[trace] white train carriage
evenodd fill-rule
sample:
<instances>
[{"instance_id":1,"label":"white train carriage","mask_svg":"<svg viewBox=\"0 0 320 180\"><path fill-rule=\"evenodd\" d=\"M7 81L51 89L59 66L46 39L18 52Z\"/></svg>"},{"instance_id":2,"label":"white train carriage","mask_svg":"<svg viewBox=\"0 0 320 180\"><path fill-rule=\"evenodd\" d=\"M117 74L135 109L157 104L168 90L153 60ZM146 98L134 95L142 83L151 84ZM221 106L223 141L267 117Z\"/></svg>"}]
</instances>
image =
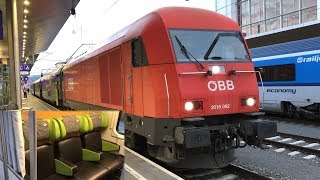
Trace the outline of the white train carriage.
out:
<instances>
[{"instance_id":1,"label":"white train carriage","mask_svg":"<svg viewBox=\"0 0 320 180\"><path fill-rule=\"evenodd\" d=\"M287 115L290 117L294 117L299 118L303 116L313 118L320 119L320 80L319 76L320 66L320 46L320 37L309 39L259 48L251 49L254 59L253 58L255 69L261 72L263 83L259 82L260 98L261 106L263 111L282 113ZM307 42L314 42L309 46L303 46ZM295 51L306 49L310 51L296 52ZM282 52L291 52L287 54L278 54ZM259 57L259 55L268 55L270 56ZM297 46L300 42L301 46ZM277 49L277 52L272 50ZM310 50L311 49L318 49L316 50Z\"/></svg>"}]
</instances>

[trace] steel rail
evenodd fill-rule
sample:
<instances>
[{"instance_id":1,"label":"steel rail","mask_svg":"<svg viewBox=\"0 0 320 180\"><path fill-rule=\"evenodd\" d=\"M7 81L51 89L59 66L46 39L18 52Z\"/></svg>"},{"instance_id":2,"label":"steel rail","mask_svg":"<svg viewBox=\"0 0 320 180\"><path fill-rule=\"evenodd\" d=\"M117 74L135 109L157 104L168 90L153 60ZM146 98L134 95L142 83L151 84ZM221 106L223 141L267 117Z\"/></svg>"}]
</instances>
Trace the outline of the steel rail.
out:
<instances>
[{"instance_id":1,"label":"steel rail","mask_svg":"<svg viewBox=\"0 0 320 180\"><path fill-rule=\"evenodd\" d=\"M249 178L247 179L262 180L269 180L273 179L272 177L268 177L260 174L256 172L243 168L243 167L232 164L230 164L230 165L226 167L226 169L242 177Z\"/></svg>"},{"instance_id":2,"label":"steel rail","mask_svg":"<svg viewBox=\"0 0 320 180\"><path fill-rule=\"evenodd\" d=\"M228 175L233 175L237 176L236 179L245 179L264 180L269 180L273 179L272 177L268 177L258 173L233 164L231 164L224 168L212 169L211 170L207 169L191 170L179 172L176 172L176 174L181 175L179 176L188 180L199 179L209 179L207 178L214 179L218 179L224 177Z\"/></svg>"},{"instance_id":3,"label":"steel rail","mask_svg":"<svg viewBox=\"0 0 320 180\"><path fill-rule=\"evenodd\" d=\"M311 126L319 127L320 125L320 121L316 121L312 119L294 119L286 117L281 117L281 115L280 114L272 113L267 113L266 115L262 116L259 117L259 118L267 120L280 122L289 123L293 123L302 125L306 126L310 125Z\"/></svg>"},{"instance_id":4,"label":"steel rail","mask_svg":"<svg viewBox=\"0 0 320 180\"><path fill-rule=\"evenodd\" d=\"M305 141L308 142L315 143L319 143L320 145L320 139L316 138L303 136L292 134L285 133L279 132L277 133L282 137L296 139L300 140L300 139Z\"/></svg>"},{"instance_id":5,"label":"steel rail","mask_svg":"<svg viewBox=\"0 0 320 180\"><path fill-rule=\"evenodd\" d=\"M280 147L288 149L295 151L299 151L307 154L312 154L317 156L320 157L320 150L309 148L301 146L299 146L295 145L282 142L275 141L264 139L263 142L265 144L269 144L273 145L277 147Z\"/></svg>"}]
</instances>

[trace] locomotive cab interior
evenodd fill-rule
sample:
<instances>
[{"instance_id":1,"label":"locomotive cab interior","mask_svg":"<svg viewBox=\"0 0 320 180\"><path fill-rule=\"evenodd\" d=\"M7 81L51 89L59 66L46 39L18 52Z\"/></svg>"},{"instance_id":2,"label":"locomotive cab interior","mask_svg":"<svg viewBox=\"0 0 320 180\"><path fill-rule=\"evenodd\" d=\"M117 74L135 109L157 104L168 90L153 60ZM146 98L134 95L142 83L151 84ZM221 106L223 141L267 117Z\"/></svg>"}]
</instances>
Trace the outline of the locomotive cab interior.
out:
<instances>
[{"instance_id":1,"label":"locomotive cab interior","mask_svg":"<svg viewBox=\"0 0 320 180\"><path fill-rule=\"evenodd\" d=\"M37 137L37 145L36 149L37 155L37 179L120 179L124 162L123 123L118 121L119 111L70 111L61 111L54 112L42 111L38 111L36 123ZM26 168L27 172L25 179L30 179L30 163L29 136L30 129L28 121L26 119L23 123L23 129L25 141Z\"/></svg>"}]
</instances>

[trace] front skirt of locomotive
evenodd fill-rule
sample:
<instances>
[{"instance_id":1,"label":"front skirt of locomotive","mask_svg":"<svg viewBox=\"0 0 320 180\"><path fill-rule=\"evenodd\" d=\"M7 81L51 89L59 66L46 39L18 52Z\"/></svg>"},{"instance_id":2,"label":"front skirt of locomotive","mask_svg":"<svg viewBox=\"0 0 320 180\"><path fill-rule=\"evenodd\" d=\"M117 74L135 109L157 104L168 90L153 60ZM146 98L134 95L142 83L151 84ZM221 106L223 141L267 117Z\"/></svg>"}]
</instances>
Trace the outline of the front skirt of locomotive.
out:
<instances>
[{"instance_id":1,"label":"front skirt of locomotive","mask_svg":"<svg viewBox=\"0 0 320 180\"><path fill-rule=\"evenodd\" d=\"M226 166L236 159L235 154L234 156L235 149L245 147L247 144L262 147L261 143L263 138L271 137L277 135L277 123L245 118L238 118L229 120L226 118L217 120L216 117L212 119L214 117L198 117L196 118L188 118L180 120L160 119L142 119L132 120L130 124L126 124L126 128L130 131L144 136L147 140L146 149L149 155L165 163L166 165L177 168L189 169L208 168L221 168ZM144 126L143 132L139 132L139 126ZM134 141L130 138L126 138L126 143Z\"/></svg>"}]
</instances>

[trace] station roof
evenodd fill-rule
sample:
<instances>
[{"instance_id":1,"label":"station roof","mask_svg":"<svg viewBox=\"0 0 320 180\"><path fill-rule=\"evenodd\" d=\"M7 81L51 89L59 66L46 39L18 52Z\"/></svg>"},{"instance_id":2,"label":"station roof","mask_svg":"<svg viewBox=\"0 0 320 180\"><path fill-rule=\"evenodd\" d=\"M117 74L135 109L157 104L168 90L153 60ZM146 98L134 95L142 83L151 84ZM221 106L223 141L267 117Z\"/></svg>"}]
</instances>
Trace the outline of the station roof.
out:
<instances>
[{"instance_id":1,"label":"station roof","mask_svg":"<svg viewBox=\"0 0 320 180\"><path fill-rule=\"evenodd\" d=\"M31 0L29 5L23 5L24 1L18 1L18 21L19 43L20 51L19 55L21 56L22 52L23 38L23 33L24 29L27 33L25 55L28 56L40 53L41 51L45 51L50 45L70 15L70 9L78 4L80 0ZM27 24L28 28L23 28L24 24L23 20L25 15L27 16L28 23ZM27 8L29 12L27 14L23 13L25 8Z\"/></svg>"}]
</instances>

